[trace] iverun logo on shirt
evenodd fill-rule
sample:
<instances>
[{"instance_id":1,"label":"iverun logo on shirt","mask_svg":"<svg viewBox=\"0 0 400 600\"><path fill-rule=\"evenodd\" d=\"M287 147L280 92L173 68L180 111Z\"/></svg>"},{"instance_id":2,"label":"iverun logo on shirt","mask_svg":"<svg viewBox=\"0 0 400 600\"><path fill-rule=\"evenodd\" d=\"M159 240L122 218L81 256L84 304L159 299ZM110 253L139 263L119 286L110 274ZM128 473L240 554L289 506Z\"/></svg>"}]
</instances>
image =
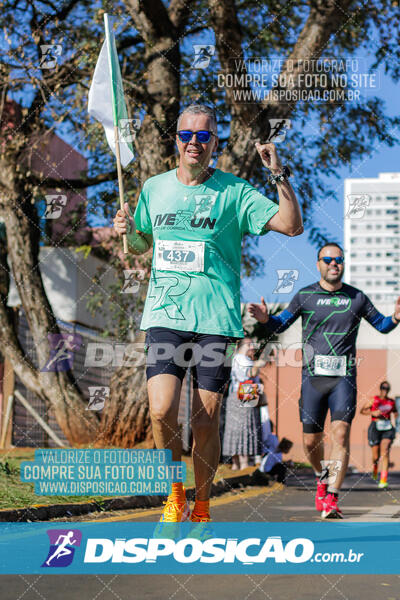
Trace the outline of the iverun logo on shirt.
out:
<instances>
[{"instance_id":1,"label":"iverun logo on shirt","mask_svg":"<svg viewBox=\"0 0 400 600\"><path fill-rule=\"evenodd\" d=\"M210 217L211 211L216 202L217 195L209 194L196 194L189 200L189 204L185 210L179 210L175 213L171 213L157 214L154 223L154 228L162 228L166 229L170 228L184 230L190 230L194 228L210 229L213 230L216 222L216 218L212 219ZM188 199L185 196L185 201Z\"/></svg>"},{"instance_id":2,"label":"iverun logo on shirt","mask_svg":"<svg viewBox=\"0 0 400 600\"><path fill-rule=\"evenodd\" d=\"M322 306L332 306L336 307L341 306L347 306L350 302L350 298L336 297L333 297L329 298L321 298L317 300L317 305Z\"/></svg>"},{"instance_id":3,"label":"iverun logo on shirt","mask_svg":"<svg viewBox=\"0 0 400 600\"><path fill-rule=\"evenodd\" d=\"M208 217L198 217L194 216L192 211L186 211L180 210L175 213L171 213L157 214L154 223L153 228L160 228L190 230L194 228L209 229L213 230L216 222L216 218L211 219Z\"/></svg>"}]
</instances>

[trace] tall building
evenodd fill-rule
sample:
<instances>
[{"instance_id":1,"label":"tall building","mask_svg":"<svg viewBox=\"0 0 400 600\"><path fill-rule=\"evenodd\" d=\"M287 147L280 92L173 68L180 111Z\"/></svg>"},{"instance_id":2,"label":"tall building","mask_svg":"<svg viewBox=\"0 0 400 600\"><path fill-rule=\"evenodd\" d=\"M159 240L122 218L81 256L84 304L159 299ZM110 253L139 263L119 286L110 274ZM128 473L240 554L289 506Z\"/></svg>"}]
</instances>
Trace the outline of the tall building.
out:
<instances>
[{"instance_id":1,"label":"tall building","mask_svg":"<svg viewBox=\"0 0 400 600\"><path fill-rule=\"evenodd\" d=\"M345 179L344 218L344 248L346 255L345 281L365 291L374 303L380 304L394 302L400 294L400 286L399 282L400 266L400 173L380 173L378 178Z\"/></svg>"}]
</instances>

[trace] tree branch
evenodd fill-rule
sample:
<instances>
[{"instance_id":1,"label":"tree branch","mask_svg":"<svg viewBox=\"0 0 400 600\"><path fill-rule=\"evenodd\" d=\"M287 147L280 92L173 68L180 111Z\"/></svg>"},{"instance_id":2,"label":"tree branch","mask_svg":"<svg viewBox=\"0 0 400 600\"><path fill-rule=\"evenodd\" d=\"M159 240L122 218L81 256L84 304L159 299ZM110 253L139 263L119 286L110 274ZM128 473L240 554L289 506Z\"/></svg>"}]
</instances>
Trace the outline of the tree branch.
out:
<instances>
[{"instance_id":1,"label":"tree branch","mask_svg":"<svg viewBox=\"0 0 400 600\"><path fill-rule=\"evenodd\" d=\"M223 170L230 171L244 178L249 178L254 168L256 156L254 140L263 136L263 132L269 128L268 118L289 118L296 105L296 101L282 103L278 101L243 103L234 91L242 88L226 88L226 100L232 114L230 139L219 161L219 165ZM288 64L298 64L295 76L304 71L306 59L319 59L331 36L346 24L349 18L347 12L353 0L316 0L312 5L309 16L290 55L283 68L281 74L286 73ZM219 58L222 68L227 72L232 72L231 58L244 60L241 42L241 31L236 12L234 0L209 0L211 22L215 33ZM288 90L288 84L279 88ZM246 74L245 67L240 72Z\"/></svg>"},{"instance_id":2,"label":"tree branch","mask_svg":"<svg viewBox=\"0 0 400 600\"><path fill-rule=\"evenodd\" d=\"M171 0L168 9L169 18L179 34L182 33L187 22L188 18L190 14L190 6L188 0Z\"/></svg>"},{"instance_id":3,"label":"tree branch","mask_svg":"<svg viewBox=\"0 0 400 600\"><path fill-rule=\"evenodd\" d=\"M34 174L25 177L34 185L45 185L50 189L83 189L109 181L113 181L117 179L117 171L114 170L107 173L103 173L93 177L89 176L76 179L62 179L48 178L42 179L38 176Z\"/></svg>"},{"instance_id":4,"label":"tree branch","mask_svg":"<svg viewBox=\"0 0 400 600\"><path fill-rule=\"evenodd\" d=\"M170 38L175 33L175 28L170 19L167 9L161 0L126 0L127 7L135 23L136 28L147 42L151 42L161 37L166 37Z\"/></svg>"}]
</instances>

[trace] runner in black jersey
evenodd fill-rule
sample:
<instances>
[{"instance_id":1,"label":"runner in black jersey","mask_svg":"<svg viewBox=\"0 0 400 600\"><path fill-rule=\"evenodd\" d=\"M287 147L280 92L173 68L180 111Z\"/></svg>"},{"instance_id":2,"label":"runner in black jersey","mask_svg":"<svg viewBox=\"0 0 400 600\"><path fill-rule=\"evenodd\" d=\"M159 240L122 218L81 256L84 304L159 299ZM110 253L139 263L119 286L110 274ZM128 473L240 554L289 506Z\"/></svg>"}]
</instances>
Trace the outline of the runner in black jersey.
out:
<instances>
[{"instance_id":1,"label":"runner in black jersey","mask_svg":"<svg viewBox=\"0 0 400 600\"><path fill-rule=\"evenodd\" d=\"M342 514L337 504L338 493L344 479L348 465L350 428L356 406L356 340L361 319L364 318L381 333L389 333L400 321L400 297L396 302L394 315L386 317L379 313L367 296L361 291L342 282L344 267L343 251L337 244L329 243L319 250L317 266L321 276L320 281L305 287L296 294L287 308L277 316L269 316L265 302L249 305L249 313L266 326L267 334L280 333L287 329L298 317L302 316L302 334L303 356L302 383L300 403L300 418L303 425L304 448L317 476L317 491L315 505L324 518L341 518ZM324 461L324 423L329 409L331 417L332 452L329 461Z\"/></svg>"}]
</instances>

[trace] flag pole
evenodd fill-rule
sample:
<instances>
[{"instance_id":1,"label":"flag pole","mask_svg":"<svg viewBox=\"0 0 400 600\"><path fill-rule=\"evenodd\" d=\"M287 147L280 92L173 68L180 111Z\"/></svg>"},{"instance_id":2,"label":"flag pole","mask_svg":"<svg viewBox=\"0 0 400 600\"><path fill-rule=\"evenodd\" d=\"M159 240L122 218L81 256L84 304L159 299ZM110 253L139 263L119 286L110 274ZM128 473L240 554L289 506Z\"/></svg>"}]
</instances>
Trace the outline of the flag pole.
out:
<instances>
[{"instance_id":1,"label":"flag pole","mask_svg":"<svg viewBox=\"0 0 400 600\"><path fill-rule=\"evenodd\" d=\"M124 191L123 184L121 163L120 158L119 135L119 129L116 124L114 127L114 135L116 151L117 170L119 191L120 207L121 211L125 214L124 203ZM127 235L123 234L122 238L123 242L123 250L124 254L128 254L128 250Z\"/></svg>"},{"instance_id":2,"label":"flag pole","mask_svg":"<svg viewBox=\"0 0 400 600\"><path fill-rule=\"evenodd\" d=\"M115 74L112 67L111 52L111 46L112 42L110 38L110 29L109 16L106 12L104 15L105 35L108 51L108 52L111 86L111 95L113 107L114 129L115 152L117 164L118 183L119 189L120 208L124 215L125 214L124 203L124 192L122 174L122 170L120 154L119 133L119 128L117 104L117 99L115 93L114 86L115 82L114 78ZM128 254L128 246L126 233L122 235L123 244L123 250L124 254Z\"/></svg>"}]
</instances>

